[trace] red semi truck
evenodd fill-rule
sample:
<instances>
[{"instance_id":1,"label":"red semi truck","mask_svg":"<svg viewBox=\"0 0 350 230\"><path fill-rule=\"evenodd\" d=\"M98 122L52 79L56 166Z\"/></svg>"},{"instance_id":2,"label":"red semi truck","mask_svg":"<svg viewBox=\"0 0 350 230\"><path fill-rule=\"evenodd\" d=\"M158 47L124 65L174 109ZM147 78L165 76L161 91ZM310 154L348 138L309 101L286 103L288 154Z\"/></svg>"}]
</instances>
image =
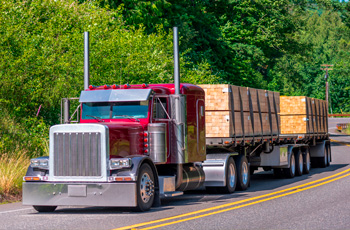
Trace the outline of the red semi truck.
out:
<instances>
[{"instance_id":1,"label":"red semi truck","mask_svg":"<svg viewBox=\"0 0 350 230\"><path fill-rule=\"evenodd\" d=\"M61 205L133 207L140 212L159 205L162 197L170 197L182 195L184 191L204 188L222 193L233 193L236 189L245 190L250 184L250 171L260 167L274 169L276 174L283 174L289 177L309 172L312 160L322 166L327 166L331 159L329 136L327 132L322 133L282 135L278 132L269 132L258 135L249 135L243 131L241 135L234 135L227 137L206 137L205 100L205 92L201 87L184 83L180 84L177 51L177 31L174 31L175 74L175 84L110 85L96 86L89 85L87 70L84 84L85 89L80 96L80 124L57 124L50 128L50 141L49 156L32 159L23 183L23 205L32 205L38 212L51 212ZM276 104L269 107L274 108L278 127L278 117ZM266 113L271 118L272 110ZM85 63L88 69L88 56ZM238 115L244 115L242 110ZM244 101L240 100L242 106Z\"/></svg>"}]
</instances>

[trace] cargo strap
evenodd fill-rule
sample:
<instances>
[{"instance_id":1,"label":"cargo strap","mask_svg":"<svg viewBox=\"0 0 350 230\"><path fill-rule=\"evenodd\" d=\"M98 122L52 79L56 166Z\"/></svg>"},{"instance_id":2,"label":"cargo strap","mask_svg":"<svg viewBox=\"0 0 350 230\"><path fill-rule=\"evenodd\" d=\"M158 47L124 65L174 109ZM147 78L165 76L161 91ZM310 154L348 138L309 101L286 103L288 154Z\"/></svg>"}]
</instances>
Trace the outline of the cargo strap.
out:
<instances>
[{"instance_id":1,"label":"cargo strap","mask_svg":"<svg viewBox=\"0 0 350 230\"><path fill-rule=\"evenodd\" d=\"M275 93L273 93L273 100L275 113L277 128L278 133L277 131L278 138L279 136L280 130L279 123L277 107L275 99Z\"/></svg>"},{"instance_id":2,"label":"cargo strap","mask_svg":"<svg viewBox=\"0 0 350 230\"><path fill-rule=\"evenodd\" d=\"M268 107L269 119L270 128L271 140L273 140L273 135L272 124L272 120L271 107L269 98L269 94L267 90L265 92L267 96Z\"/></svg>"},{"instance_id":3,"label":"cargo strap","mask_svg":"<svg viewBox=\"0 0 350 230\"><path fill-rule=\"evenodd\" d=\"M249 106L251 121L252 128L253 138L253 144L255 140L255 139L254 118L254 114L252 102L251 95L249 88L247 88L248 99L249 101Z\"/></svg>"},{"instance_id":4,"label":"cargo strap","mask_svg":"<svg viewBox=\"0 0 350 230\"><path fill-rule=\"evenodd\" d=\"M244 116L243 107L241 93L239 89L239 93L240 107L241 117L241 121L243 136L243 143L245 143L245 137L244 122Z\"/></svg>"},{"instance_id":5,"label":"cargo strap","mask_svg":"<svg viewBox=\"0 0 350 230\"><path fill-rule=\"evenodd\" d=\"M264 136L263 127L262 117L260 104L259 97L259 93L257 90L257 102L258 106L259 114L261 129L261 140L263 140L263 134Z\"/></svg>"},{"instance_id":6,"label":"cargo strap","mask_svg":"<svg viewBox=\"0 0 350 230\"><path fill-rule=\"evenodd\" d=\"M233 94L233 88L230 84L231 93L230 94L230 98L231 104L230 102L231 107L230 109L232 120L232 127L234 135L234 142L236 146L236 136L235 121L235 114L234 107L235 109Z\"/></svg>"}]
</instances>

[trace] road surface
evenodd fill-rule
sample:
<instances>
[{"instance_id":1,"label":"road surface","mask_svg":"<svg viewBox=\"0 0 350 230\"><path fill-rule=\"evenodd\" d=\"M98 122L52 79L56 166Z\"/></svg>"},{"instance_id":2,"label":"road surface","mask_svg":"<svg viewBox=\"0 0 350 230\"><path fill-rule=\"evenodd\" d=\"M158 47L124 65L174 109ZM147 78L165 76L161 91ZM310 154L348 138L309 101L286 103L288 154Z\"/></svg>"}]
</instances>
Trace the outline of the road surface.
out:
<instances>
[{"instance_id":1,"label":"road surface","mask_svg":"<svg viewBox=\"0 0 350 230\"><path fill-rule=\"evenodd\" d=\"M126 229L136 228L141 229L350 229L350 223L350 136L341 136L332 128L339 121L330 120L329 124L331 133L337 134L332 136L332 162L329 168L313 168L310 174L290 179L277 179L273 177L272 172L266 172L260 171L252 176L251 186L248 190L228 195L207 194L203 191L188 193L183 196L174 199L162 201L162 206L145 213L134 213L127 209L84 207L60 207L53 213L44 214L38 213L30 207L17 203L0 205L0 229L113 229L126 227Z\"/></svg>"}]
</instances>

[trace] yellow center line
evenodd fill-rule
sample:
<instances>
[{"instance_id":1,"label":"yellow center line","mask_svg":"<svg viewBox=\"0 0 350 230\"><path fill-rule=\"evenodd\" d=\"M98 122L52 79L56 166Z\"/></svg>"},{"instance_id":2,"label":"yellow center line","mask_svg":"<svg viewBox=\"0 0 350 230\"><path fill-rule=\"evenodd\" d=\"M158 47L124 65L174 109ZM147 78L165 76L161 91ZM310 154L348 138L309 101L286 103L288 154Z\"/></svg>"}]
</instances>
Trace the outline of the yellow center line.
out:
<instances>
[{"instance_id":1,"label":"yellow center line","mask_svg":"<svg viewBox=\"0 0 350 230\"><path fill-rule=\"evenodd\" d=\"M331 138L331 142L336 142L347 146L350 147L350 144L346 144L346 142L336 140L332 139Z\"/></svg>"},{"instance_id":2,"label":"yellow center line","mask_svg":"<svg viewBox=\"0 0 350 230\"><path fill-rule=\"evenodd\" d=\"M340 179L345 177L350 176L350 173L349 173L342 176L314 185L304 188L298 190L283 194L272 197L265 199L238 206L233 207L226 209L220 210L213 212L201 215L175 221L154 226L149 227L147 228L143 228L143 230L153 229L170 225L196 219L205 217L225 212L256 204L264 202L282 197L286 196L303 191L320 186Z\"/></svg>"},{"instance_id":3,"label":"yellow center line","mask_svg":"<svg viewBox=\"0 0 350 230\"><path fill-rule=\"evenodd\" d=\"M189 216L202 213L219 209L239 204L244 203L251 201L256 200L267 197L282 193L289 191L294 190L326 180L348 172L350 171L350 169L347 169L334 175L310 182L297 186L282 190L255 197L250 198L243 200L230 203L200 210L179 215L160 219L151 221L123 227L114 229L117 230L130 229L158 223L171 220Z\"/></svg>"}]
</instances>

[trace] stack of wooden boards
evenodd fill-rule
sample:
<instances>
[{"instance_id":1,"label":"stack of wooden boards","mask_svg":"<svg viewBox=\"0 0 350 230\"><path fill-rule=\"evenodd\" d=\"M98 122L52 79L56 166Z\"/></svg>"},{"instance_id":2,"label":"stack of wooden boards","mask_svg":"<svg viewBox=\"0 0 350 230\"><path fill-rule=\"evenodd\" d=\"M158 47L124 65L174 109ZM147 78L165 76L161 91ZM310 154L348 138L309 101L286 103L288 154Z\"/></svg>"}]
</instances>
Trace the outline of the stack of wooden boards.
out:
<instances>
[{"instance_id":1,"label":"stack of wooden boards","mask_svg":"<svg viewBox=\"0 0 350 230\"><path fill-rule=\"evenodd\" d=\"M280 129L282 134L324 134L328 132L328 122L327 124L328 115L327 104L325 100L321 100L307 97L303 96L280 96L280 113L281 125Z\"/></svg>"},{"instance_id":2,"label":"stack of wooden boards","mask_svg":"<svg viewBox=\"0 0 350 230\"><path fill-rule=\"evenodd\" d=\"M270 135L273 136L279 134L279 119L280 97L279 93L270 91L244 87L235 86L226 84L221 84L217 85L199 85L205 92L206 137L233 137L258 137Z\"/></svg>"}]
</instances>

